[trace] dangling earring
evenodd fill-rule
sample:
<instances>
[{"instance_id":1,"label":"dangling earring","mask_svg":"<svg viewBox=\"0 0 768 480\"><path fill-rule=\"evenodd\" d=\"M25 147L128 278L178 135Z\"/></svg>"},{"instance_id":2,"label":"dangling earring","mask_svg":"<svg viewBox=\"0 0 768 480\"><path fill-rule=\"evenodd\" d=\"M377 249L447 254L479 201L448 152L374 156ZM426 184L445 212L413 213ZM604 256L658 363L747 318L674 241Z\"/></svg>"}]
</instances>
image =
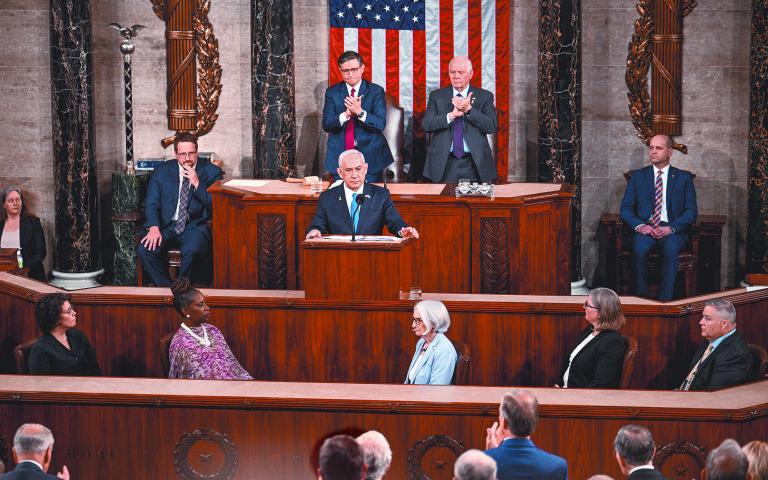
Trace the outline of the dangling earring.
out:
<instances>
[{"instance_id":1,"label":"dangling earring","mask_svg":"<svg viewBox=\"0 0 768 480\"><path fill-rule=\"evenodd\" d=\"M190 318L190 315L188 314L187 313L186 318Z\"/></svg>"}]
</instances>

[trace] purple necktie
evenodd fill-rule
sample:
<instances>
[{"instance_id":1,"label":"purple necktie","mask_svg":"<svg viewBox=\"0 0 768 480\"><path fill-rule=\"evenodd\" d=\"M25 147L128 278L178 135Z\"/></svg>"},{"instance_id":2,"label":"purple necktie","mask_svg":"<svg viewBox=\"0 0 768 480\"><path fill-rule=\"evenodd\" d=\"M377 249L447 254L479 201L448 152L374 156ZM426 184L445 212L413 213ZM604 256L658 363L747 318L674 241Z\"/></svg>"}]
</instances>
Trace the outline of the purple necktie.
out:
<instances>
[{"instance_id":1,"label":"purple necktie","mask_svg":"<svg viewBox=\"0 0 768 480\"><path fill-rule=\"evenodd\" d=\"M453 145L452 152L456 158L461 158L464 154L463 137L464 125L464 121L463 116L454 118L453 123ZM462 97L461 93L457 93L457 97Z\"/></svg>"}]
</instances>

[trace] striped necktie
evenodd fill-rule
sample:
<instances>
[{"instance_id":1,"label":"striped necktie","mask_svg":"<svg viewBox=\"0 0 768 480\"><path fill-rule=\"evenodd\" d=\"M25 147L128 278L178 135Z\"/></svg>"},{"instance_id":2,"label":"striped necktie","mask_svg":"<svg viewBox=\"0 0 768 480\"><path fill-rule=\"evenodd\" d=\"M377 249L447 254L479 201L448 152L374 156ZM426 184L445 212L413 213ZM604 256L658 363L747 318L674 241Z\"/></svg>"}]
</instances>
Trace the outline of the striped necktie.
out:
<instances>
[{"instance_id":1,"label":"striped necktie","mask_svg":"<svg viewBox=\"0 0 768 480\"><path fill-rule=\"evenodd\" d=\"M659 170L656 179L655 183L654 202L654 209L653 214L651 218L651 225L653 228L657 228L661 220L661 216L663 200L663 183L662 172L663 171Z\"/></svg>"},{"instance_id":2,"label":"striped necktie","mask_svg":"<svg viewBox=\"0 0 768 480\"><path fill-rule=\"evenodd\" d=\"M713 350L712 343L707 348L699 361L695 364L682 384L681 383L680 390L683 391L688 391L693 380L695 376L698 372L699 368L705 359L710 355Z\"/></svg>"},{"instance_id":3,"label":"striped necktie","mask_svg":"<svg viewBox=\"0 0 768 480\"><path fill-rule=\"evenodd\" d=\"M188 207L191 194L190 183L189 179L185 177L182 183L179 195L179 199L178 214L174 230L176 234L181 234L184 230L188 220L189 214Z\"/></svg>"}]
</instances>

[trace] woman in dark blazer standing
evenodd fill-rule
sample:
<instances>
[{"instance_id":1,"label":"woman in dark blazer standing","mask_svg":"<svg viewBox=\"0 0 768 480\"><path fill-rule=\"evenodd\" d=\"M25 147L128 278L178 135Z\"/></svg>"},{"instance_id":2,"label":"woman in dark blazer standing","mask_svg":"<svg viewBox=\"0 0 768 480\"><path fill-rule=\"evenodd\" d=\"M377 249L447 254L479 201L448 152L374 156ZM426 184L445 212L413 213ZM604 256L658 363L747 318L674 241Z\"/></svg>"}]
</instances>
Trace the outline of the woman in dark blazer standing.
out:
<instances>
[{"instance_id":1,"label":"woman in dark blazer standing","mask_svg":"<svg viewBox=\"0 0 768 480\"><path fill-rule=\"evenodd\" d=\"M7 187L0 192L0 202L3 208L0 212L0 248L20 248L25 267L29 268L28 277L42 281L47 281L43 265L43 261L47 255L45 236L40 221L37 217L27 214L21 190L13 187Z\"/></svg>"},{"instance_id":2,"label":"woman in dark blazer standing","mask_svg":"<svg viewBox=\"0 0 768 480\"><path fill-rule=\"evenodd\" d=\"M627 348L627 341L619 332L625 321L619 297L614 291L606 288L597 288L592 290L583 306L585 313L585 318L590 325L580 334L564 363L556 387L571 388L618 388L620 384L624 355Z\"/></svg>"}]
</instances>

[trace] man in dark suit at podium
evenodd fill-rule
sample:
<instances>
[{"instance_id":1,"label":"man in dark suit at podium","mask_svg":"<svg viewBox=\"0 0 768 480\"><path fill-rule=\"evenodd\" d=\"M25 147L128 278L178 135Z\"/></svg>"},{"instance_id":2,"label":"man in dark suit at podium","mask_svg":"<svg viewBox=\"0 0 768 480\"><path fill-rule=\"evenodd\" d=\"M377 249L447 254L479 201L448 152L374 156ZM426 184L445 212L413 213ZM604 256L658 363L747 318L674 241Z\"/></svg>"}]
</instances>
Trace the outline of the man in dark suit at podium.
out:
<instances>
[{"instance_id":1,"label":"man in dark suit at podium","mask_svg":"<svg viewBox=\"0 0 768 480\"><path fill-rule=\"evenodd\" d=\"M381 187L365 182L368 166L362 153L356 150L345 150L339 157L339 166L337 170L344 183L328 189L320 195L316 213L306 235L306 239L318 238L323 234L347 234L380 235L385 225L391 233L404 238L418 238L419 234L416 229L407 225L400 216L390 196L389 191Z\"/></svg>"}]
</instances>

